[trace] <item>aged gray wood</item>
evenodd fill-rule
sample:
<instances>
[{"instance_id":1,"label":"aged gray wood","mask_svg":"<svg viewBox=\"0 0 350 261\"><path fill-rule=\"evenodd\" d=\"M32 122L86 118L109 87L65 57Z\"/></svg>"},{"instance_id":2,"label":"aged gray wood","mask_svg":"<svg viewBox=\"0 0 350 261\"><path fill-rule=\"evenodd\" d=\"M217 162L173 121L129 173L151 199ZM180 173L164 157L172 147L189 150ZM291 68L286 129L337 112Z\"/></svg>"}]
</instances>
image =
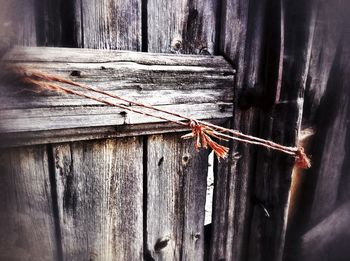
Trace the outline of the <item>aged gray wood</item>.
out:
<instances>
[{"instance_id":1,"label":"aged gray wood","mask_svg":"<svg viewBox=\"0 0 350 261\"><path fill-rule=\"evenodd\" d=\"M73 128L105 126L121 126L131 124L139 124L165 122L163 120L134 113L129 111L124 117L123 109L104 107L82 107L77 107L40 108L33 109L15 110L4 110L0 112L1 120L0 127L2 133L12 133L49 130L56 130ZM184 114L194 118L203 119L222 119L230 117L231 109L230 104L210 104L204 103L199 105L193 104L183 104L177 105L157 106L157 107ZM220 112L222 105L224 109L228 108L227 111ZM168 118L174 119L174 116Z\"/></svg>"},{"instance_id":2,"label":"aged gray wood","mask_svg":"<svg viewBox=\"0 0 350 261\"><path fill-rule=\"evenodd\" d=\"M1 209L0 216L0 260L59 260L59 242L56 242L56 237L50 179L48 158L47 154L46 145L42 146L27 147L12 149L4 149L0 151L0 205Z\"/></svg>"},{"instance_id":3,"label":"aged gray wood","mask_svg":"<svg viewBox=\"0 0 350 261\"><path fill-rule=\"evenodd\" d=\"M308 83L305 95L305 101L303 117L303 123L305 127L312 127L315 131L310 144L310 150L313 166L305 175L302 187L299 188L301 194L298 208L295 212L294 219L290 223L290 232L287 236L287 243L289 260L299 260L303 258L296 255L295 249L304 248L303 252L311 253L314 249L307 249L299 244L302 236L310 231L329 215L341 204L349 199L348 191L350 186L348 177L349 139L349 82L349 45L350 41L349 34L350 26L348 16L350 6L344 2L338 1L331 3L323 1L316 1L317 11L314 38L311 48L311 58L309 68ZM325 258L323 250L319 253L318 259L327 258L334 260L339 260L336 250L337 243L322 246L325 251L332 249ZM314 247L316 253L319 247Z\"/></svg>"},{"instance_id":4,"label":"aged gray wood","mask_svg":"<svg viewBox=\"0 0 350 261\"><path fill-rule=\"evenodd\" d=\"M143 202L142 198L143 192L143 175L142 160L143 154L142 150L143 146L141 138L130 138L66 143L53 146L53 153L55 164L59 218L62 236L63 260L142 260L143 246Z\"/></svg>"},{"instance_id":5,"label":"aged gray wood","mask_svg":"<svg viewBox=\"0 0 350 261\"><path fill-rule=\"evenodd\" d=\"M346 95L342 95L338 101L338 111L333 120L332 124L328 125L327 131L323 137L325 142L324 143L323 149L319 156L318 175L311 212L310 223L314 224L329 214L330 214L337 204L340 183L343 173L343 166L346 155L347 148L345 146L345 142L347 137L349 114L348 116L349 102L349 97ZM348 86L349 82L348 80L344 82L344 86Z\"/></svg>"},{"instance_id":6,"label":"aged gray wood","mask_svg":"<svg viewBox=\"0 0 350 261\"><path fill-rule=\"evenodd\" d=\"M231 91L234 78L234 71L228 63L221 57L199 57L179 55L158 55L142 53L78 49L56 48L20 48L8 54L6 60L10 63L14 62L18 65L33 68L60 75L130 99L155 105L200 119L221 119L230 117L233 96ZM37 93L26 91L22 92L19 86L15 87L4 83L2 89L1 104L2 132L23 132L88 127L109 126L132 124L156 123L160 120L131 113L123 114L124 110L101 105L97 102L70 95L63 95L48 91ZM70 76L72 70L81 72L80 76ZM98 97L95 93L87 92Z\"/></svg>"},{"instance_id":7,"label":"aged gray wood","mask_svg":"<svg viewBox=\"0 0 350 261\"><path fill-rule=\"evenodd\" d=\"M350 256L348 247L348 243L350 238L350 233L349 229L350 223L350 202L346 202L335 209L332 213L311 229L302 237L301 250L302 248L302 260L308 260L312 261L321 260L325 261L328 260L347 260Z\"/></svg>"},{"instance_id":8,"label":"aged gray wood","mask_svg":"<svg viewBox=\"0 0 350 261\"><path fill-rule=\"evenodd\" d=\"M206 189L207 162L208 152L204 150L199 152L196 152L192 141L183 141L180 134L168 134L164 135L154 135L148 137L147 158L147 252L156 260L202 260L204 256L204 217Z\"/></svg>"},{"instance_id":9,"label":"aged gray wood","mask_svg":"<svg viewBox=\"0 0 350 261\"><path fill-rule=\"evenodd\" d=\"M210 255L210 260L244 260L245 258L249 228L250 185L251 173L255 163L254 153L254 148L246 145L239 146L236 142L230 145L230 156L228 160L216 164L216 169L214 193L212 233ZM246 86L252 87L259 82L259 74L260 44L262 43L261 28L260 24L264 17L264 1L256 8L257 12L252 16L249 12L249 1L239 1L223 1L222 6L222 14L220 50L234 65L237 70L235 89L235 103L237 106L239 95ZM234 111L234 117L229 126L229 127L241 130L245 133L254 134L254 108L244 112L235 106ZM248 28L248 13L257 22ZM253 32L248 44L247 34L253 30ZM251 65L246 67L246 63ZM251 44L256 48L250 47Z\"/></svg>"},{"instance_id":10,"label":"aged gray wood","mask_svg":"<svg viewBox=\"0 0 350 261\"><path fill-rule=\"evenodd\" d=\"M81 41L77 42L79 47L89 48L110 49L118 49L140 51L141 47L141 0L132 0L128 1L118 0L95 0L85 1L75 0L75 21L81 28L80 32L77 32L77 38L81 36Z\"/></svg>"},{"instance_id":11,"label":"aged gray wood","mask_svg":"<svg viewBox=\"0 0 350 261\"><path fill-rule=\"evenodd\" d=\"M280 55L283 59L282 70L273 100L274 106L271 111L262 116L260 135L291 147L296 145L300 128L303 106L303 98L309 66L311 52L310 47L313 39L314 27L314 10L309 2L303 9L299 8L303 1L288 2L284 1L281 7L283 12L280 24L284 24L282 38L284 44L283 51ZM249 260L283 260L287 218L288 201L294 158L265 150L259 150L254 189L255 202L251 224Z\"/></svg>"},{"instance_id":12,"label":"aged gray wood","mask_svg":"<svg viewBox=\"0 0 350 261\"><path fill-rule=\"evenodd\" d=\"M310 88L306 94L311 95L310 106L307 116L308 123L316 129L315 141L313 146L315 166L312 174L317 173L317 178L313 178L315 187L310 215L310 225L318 223L322 219L330 214L333 209L337 206L341 183L341 179L349 174L346 166L348 151L346 144L348 138L349 106L349 92L348 92L350 65L349 61L350 55L350 49L348 45L350 41L349 32L350 25L347 18L349 7L345 7L339 2L336 9L345 8L336 14L329 10L329 6L325 3L320 3L320 10L322 10L318 19L324 18L327 24L318 26L318 31L327 30L328 27L337 24L342 28L328 35L324 33L320 37L324 37L323 45L319 47L318 39L313 48L314 54L320 52L319 48L325 51L320 58L321 62L325 60L329 63L323 62L318 67L314 64L310 64L311 75ZM318 81L321 87L315 92L314 89ZM318 77L313 77L316 70Z\"/></svg>"},{"instance_id":13,"label":"aged gray wood","mask_svg":"<svg viewBox=\"0 0 350 261\"><path fill-rule=\"evenodd\" d=\"M146 65L168 65L199 66L212 68L213 66L219 70L235 70L220 56L202 56L187 54L167 54L136 52L125 51L85 49L67 48L60 48L38 47L25 48L17 47L6 55L3 60L17 62L57 62L67 63L68 61L72 63L97 63L120 62L133 62Z\"/></svg>"},{"instance_id":14,"label":"aged gray wood","mask_svg":"<svg viewBox=\"0 0 350 261\"><path fill-rule=\"evenodd\" d=\"M10 48L15 44L28 46L29 45L36 45L37 39L35 23L35 7L34 0L17 0L13 1L7 0L1 0L0 19L0 57Z\"/></svg>"},{"instance_id":15,"label":"aged gray wood","mask_svg":"<svg viewBox=\"0 0 350 261\"><path fill-rule=\"evenodd\" d=\"M217 30L216 25L216 21L218 5L217 1L209 0L200 1L200 0L191 1L187 0L176 1L164 0L147 0L147 23L148 51L166 53L170 52L194 54L213 54L218 43L216 37Z\"/></svg>"},{"instance_id":16,"label":"aged gray wood","mask_svg":"<svg viewBox=\"0 0 350 261\"><path fill-rule=\"evenodd\" d=\"M124 125L105 127L93 127L81 128L67 129L48 131L48 130L32 132L12 133L2 133L0 140L0 148L13 147L41 144L60 143L64 142L77 141L91 140L109 138L124 137L148 135L159 134L163 133L190 132L189 128L175 124L153 123L147 124ZM222 119L216 119L207 121L215 124L222 124L228 120L224 118Z\"/></svg>"}]
</instances>

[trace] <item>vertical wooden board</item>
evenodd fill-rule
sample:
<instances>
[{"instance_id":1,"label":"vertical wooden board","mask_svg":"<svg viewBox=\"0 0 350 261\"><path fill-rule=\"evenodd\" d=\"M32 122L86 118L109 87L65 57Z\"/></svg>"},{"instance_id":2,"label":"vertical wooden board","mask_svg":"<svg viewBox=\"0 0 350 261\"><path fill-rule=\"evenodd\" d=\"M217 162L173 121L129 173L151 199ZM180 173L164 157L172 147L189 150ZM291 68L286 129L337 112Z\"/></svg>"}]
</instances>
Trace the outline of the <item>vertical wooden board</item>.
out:
<instances>
[{"instance_id":1,"label":"vertical wooden board","mask_svg":"<svg viewBox=\"0 0 350 261\"><path fill-rule=\"evenodd\" d=\"M143 215L142 211L143 201L142 197L143 193L142 139L133 137L123 139L68 143L54 146L53 151L55 163L59 216L64 260L142 260L143 244Z\"/></svg>"},{"instance_id":2,"label":"vertical wooden board","mask_svg":"<svg viewBox=\"0 0 350 261\"><path fill-rule=\"evenodd\" d=\"M0 153L0 209L0 260L58 260L58 253L53 212L51 188L50 183L48 160L46 146L37 146L35 147L27 147L3 150Z\"/></svg>"},{"instance_id":3,"label":"vertical wooden board","mask_svg":"<svg viewBox=\"0 0 350 261\"><path fill-rule=\"evenodd\" d=\"M297 146L303 108L303 99L311 53L310 48L313 39L314 27L314 10L311 2L286 0L281 3L283 32L281 36L284 45L281 54L282 60L279 83L275 97L275 105L261 118L260 136L288 146ZM283 260L287 220L287 211L289 204L289 192L291 184L291 175L295 159L282 154L261 149L258 154L254 188L255 203L253 209L249 239L249 260Z\"/></svg>"},{"instance_id":4,"label":"vertical wooden board","mask_svg":"<svg viewBox=\"0 0 350 261\"><path fill-rule=\"evenodd\" d=\"M119 49L141 51L141 0L131 0L127 1L121 0L92 0L90 1L81 1L80 11L77 7L76 12L82 11L81 13L75 16L81 18L81 27L82 47L88 48L111 49ZM80 0L76 0L78 7Z\"/></svg>"},{"instance_id":5,"label":"vertical wooden board","mask_svg":"<svg viewBox=\"0 0 350 261\"><path fill-rule=\"evenodd\" d=\"M217 42L216 37L217 32L216 23L218 1L210 0L183 0L179 1L163 0L148 0L147 10L148 48L148 52L156 52L167 53L172 52L190 54L214 54Z\"/></svg>"},{"instance_id":6,"label":"vertical wooden board","mask_svg":"<svg viewBox=\"0 0 350 261\"><path fill-rule=\"evenodd\" d=\"M208 165L208 151L196 152L192 142L181 140L180 134L169 134L167 135L158 135L150 136L148 140L147 173L147 252L155 260L202 260L204 256L204 227L206 184L206 177Z\"/></svg>"},{"instance_id":7,"label":"vertical wooden board","mask_svg":"<svg viewBox=\"0 0 350 261\"><path fill-rule=\"evenodd\" d=\"M251 186L252 172L255 168L255 150L253 146L233 142L229 144L230 148L229 158L215 165L215 179L213 205L213 215L210 260L245 260L249 229L249 213L251 201ZM256 109L248 107L244 109L238 108L239 99L246 87L253 91L261 81L261 61L264 54L262 50L266 1L243 1L239 0L231 1L223 0L222 5L222 14L220 44L220 51L234 64L237 74L235 89L235 102L234 117L227 127L234 128L248 134L256 134ZM248 21L249 16L254 18Z\"/></svg>"},{"instance_id":8,"label":"vertical wooden board","mask_svg":"<svg viewBox=\"0 0 350 261\"><path fill-rule=\"evenodd\" d=\"M1 8L0 9L0 58L3 53L14 45L35 46L37 43L36 31L35 8L34 0L1 0L0 3Z\"/></svg>"}]
</instances>

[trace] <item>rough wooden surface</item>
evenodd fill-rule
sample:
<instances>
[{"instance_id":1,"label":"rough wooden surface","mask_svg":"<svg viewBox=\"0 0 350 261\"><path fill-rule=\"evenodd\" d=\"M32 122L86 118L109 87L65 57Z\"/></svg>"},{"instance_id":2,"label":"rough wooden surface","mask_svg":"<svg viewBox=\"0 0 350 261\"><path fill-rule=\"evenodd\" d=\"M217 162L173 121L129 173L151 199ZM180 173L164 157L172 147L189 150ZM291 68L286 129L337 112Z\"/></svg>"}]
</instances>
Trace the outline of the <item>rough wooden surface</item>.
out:
<instances>
[{"instance_id":1,"label":"rough wooden surface","mask_svg":"<svg viewBox=\"0 0 350 261\"><path fill-rule=\"evenodd\" d=\"M321 221L328 217L341 204L349 200L348 164L349 152L349 88L349 60L350 26L348 18L350 7L348 3L341 1L331 3L324 1L315 1L314 5L317 12L315 16L315 25L312 45L310 46L311 56L307 78L303 118L303 124L305 128L312 127L315 133L312 138L309 146L313 164L313 168L304 173L305 178L300 189L300 196L299 207L295 211L294 220L291 220L287 237L287 243L286 260L299 260L303 257L296 254L299 248L306 248L301 245L301 237L305 234L314 231L313 227L320 229ZM336 253L339 245L339 254L341 250L342 244L324 244L324 251L319 252L318 260L341 260ZM311 253L314 249L301 249L302 251ZM314 248L317 254L318 246ZM323 254L328 251L327 257ZM316 254L312 258L317 258Z\"/></svg>"},{"instance_id":2,"label":"rough wooden surface","mask_svg":"<svg viewBox=\"0 0 350 261\"><path fill-rule=\"evenodd\" d=\"M194 146L193 142L185 141L181 140L181 135L175 134L157 135L148 137L147 160L147 249L150 256L157 260L202 260L204 257L204 225L206 186L206 178L208 166L208 152L204 150L199 153L195 152Z\"/></svg>"},{"instance_id":3,"label":"rough wooden surface","mask_svg":"<svg viewBox=\"0 0 350 261\"><path fill-rule=\"evenodd\" d=\"M192 1L186 0L177 1L163 0L147 0L147 22L148 52L159 52L163 53L169 52L195 54L214 54L215 49L218 44L217 37L217 21L218 1L208 0L201 1L199 0Z\"/></svg>"},{"instance_id":4,"label":"rough wooden surface","mask_svg":"<svg viewBox=\"0 0 350 261\"><path fill-rule=\"evenodd\" d=\"M58 260L59 256L59 243L56 239L52 192L51 188L47 150L45 145L16 149L3 149L0 153L0 195L1 199L0 204L1 209L0 216L0 260Z\"/></svg>"},{"instance_id":5,"label":"rough wooden surface","mask_svg":"<svg viewBox=\"0 0 350 261\"><path fill-rule=\"evenodd\" d=\"M85 1L75 0L75 14L74 12L75 23L80 26L80 31L77 32L77 39L81 36L81 41L78 40L78 46L86 48L111 49L117 49L141 51L141 0L133 0L129 1L117 0L101 0Z\"/></svg>"},{"instance_id":6,"label":"rough wooden surface","mask_svg":"<svg viewBox=\"0 0 350 261\"><path fill-rule=\"evenodd\" d=\"M53 156L55 167L59 220L61 235L63 260L142 260L143 249L143 199L143 170L142 166L143 146L141 138L127 138L123 139L67 143L53 146Z\"/></svg>"},{"instance_id":7,"label":"rough wooden surface","mask_svg":"<svg viewBox=\"0 0 350 261\"><path fill-rule=\"evenodd\" d=\"M238 142L230 144L230 156L229 160L216 164L216 169L214 193L212 235L211 241L210 260L244 260L246 255L247 237L249 230L249 219L250 189L251 177L250 173L254 167L254 148L246 145L239 146ZM264 17L264 9L262 5L256 8L257 13L252 16L256 22L249 26L248 23L248 16L250 17L248 1L223 1L222 6L221 38L220 47L221 52L232 62L237 71L235 86L235 105L233 118L229 126L230 127L241 130L245 133L254 134L254 108L244 112L238 108L239 97L244 89L248 87L254 88L254 85L259 83L259 61L261 53L260 44L262 44L260 23ZM252 45L256 48L247 48Z\"/></svg>"},{"instance_id":8,"label":"rough wooden surface","mask_svg":"<svg viewBox=\"0 0 350 261\"><path fill-rule=\"evenodd\" d=\"M96 88L137 101L159 106L163 108L203 119L226 118L230 116L232 99L233 99L232 88L234 77L234 71L222 57L200 57L176 55L159 55L139 53L90 50L45 48L31 48L27 49L20 49L9 54L6 60L17 65L24 66L63 76L78 82L88 84ZM85 127L109 126L158 122L160 120L128 112L124 113L123 109L102 106L97 102L70 95L64 95L48 91L37 93L29 91L20 91L19 86L7 86L3 85L1 98L2 108L0 113L3 120L1 124L2 132L15 132L36 131ZM80 76L71 76L71 72L80 71ZM95 96L102 97L92 92L87 92Z\"/></svg>"},{"instance_id":9,"label":"rough wooden surface","mask_svg":"<svg viewBox=\"0 0 350 261\"><path fill-rule=\"evenodd\" d=\"M310 3L306 3L302 1L283 1L280 7L282 11L280 24L284 24L280 36L283 40L283 49L280 55L283 59L281 64L282 68L275 84L276 88L274 92L275 104L271 111L262 116L260 135L288 146L295 146L298 140L303 106L303 98L311 53L309 48L313 38L314 21L313 10ZM284 251L289 193L291 182L291 175L295 159L280 154L259 150L254 189L256 204L254 205L251 223L250 246L250 260L282 260ZM273 83L269 77L266 83ZM271 88L268 84L265 88ZM306 28L305 23L309 24Z\"/></svg>"},{"instance_id":10,"label":"rough wooden surface","mask_svg":"<svg viewBox=\"0 0 350 261\"><path fill-rule=\"evenodd\" d=\"M348 243L350 238L350 233L349 229L350 223L350 202L345 202L344 204L334 209L334 211L306 233L302 238L301 244L302 254L301 256L302 260L308 260L313 261L320 260L324 261L339 260L348 260L350 257L349 247Z\"/></svg>"}]
</instances>

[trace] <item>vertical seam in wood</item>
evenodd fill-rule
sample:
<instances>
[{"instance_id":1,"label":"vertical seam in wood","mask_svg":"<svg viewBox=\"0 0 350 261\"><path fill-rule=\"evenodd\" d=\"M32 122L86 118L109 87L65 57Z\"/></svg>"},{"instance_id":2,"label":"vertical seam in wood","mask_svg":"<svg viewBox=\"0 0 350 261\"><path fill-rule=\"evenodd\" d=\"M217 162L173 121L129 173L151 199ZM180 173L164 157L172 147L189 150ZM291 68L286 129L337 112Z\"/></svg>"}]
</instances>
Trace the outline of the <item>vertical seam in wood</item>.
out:
<instances>
[{"instance_id":1,"label":"vertical seam in wood","mask_svg":"<svg viewBox=\"0 0 350 261\"><path fill-rule=\"evenodd\" d=\"M180 239L181 244L179 254L179 260L183 260L184 253L184 246L185 232L187 232L185 228L186 228L186 215L187 213L185 212L186 208L185 205L185 201L186 195L185 197L186 189L186 176L190 175L188 174L190 173L185 172L182 166L181 170L182 170L181 180L180 178L181 182L178 184L181 184L180 195L179 193L180 198L180 202L183 202L184 205L183 210L184 211L182 216L182 226L181 241Z\"/></svg>"},{"instance_id":2,"label":"vertical seam in wood","mask_svg":"<svg viewBox=\"0 0 350 261\"><path fill-rule=\"evenodd\" d=\"M81 48L84 48L84 29L83 31L84 27L83 23L84 21L83 6L83 0L80 0L80 11L81 15L80 16L81 20L80 22L81 38Z\"/></svg>"},{"instance_id":3,"label":"vertical seam in wood","mask_svg":"<svg viewBox=\"0 0 350 261\"><path fill-rule=\"evenodd\" d=\"M141 43L141 51L144 52L148 52L148 0L142 0L141 3Z\"/></svg>"},{"instance_id":4,"label":"vertical seam in wood","mask_svg":"<svg viewBox=\"0 0 350 261\"><path fill-rule=\"evenodd\" d=\"M55 161L53 151L53 147L50 143L47 147L48 162L49 174L50 185L51 189L52 207L53 212L54 226L56 238L57 260L63 260L63 256L62 239L60 225L59 215L58 202L58 198L55 174Z\"/></svg>"},{"instance_id":5,"label":"vertical seam in wood","mask_svg":"<svg viewBox=\"0 0 350 261\"><path fill-rule=\"evenodd\" d=\"M142 204L143 212L143 256L145 261L152 261L154 260L149 249L148 248L148 239L147 222L147 218L148 196L148 136L144 136L142 137L143 147L143 199L143 206Z\"/></svg>"},{"instance_id":6,"label":"vertical seam in wood","mask_svg":"<svg viewBox=\"0 0 350 261\"><path fill-rule=\"evenodd\" d=\"M216 9L215 28L215 42L214 51L214 55L219 55L220 53L221 40L222 26L222 21L224 20L222 16L223 12L222 7L223 9L223 0L218 0L217 6Z\"/></svg>"}]
</instances>

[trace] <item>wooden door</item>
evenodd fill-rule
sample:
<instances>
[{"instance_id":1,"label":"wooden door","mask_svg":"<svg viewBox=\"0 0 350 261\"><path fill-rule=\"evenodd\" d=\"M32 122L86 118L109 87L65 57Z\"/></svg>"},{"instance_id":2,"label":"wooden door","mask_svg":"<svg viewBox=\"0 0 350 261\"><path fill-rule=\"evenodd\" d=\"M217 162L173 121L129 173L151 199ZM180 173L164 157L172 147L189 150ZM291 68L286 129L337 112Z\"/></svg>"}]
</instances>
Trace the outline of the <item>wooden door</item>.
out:
<instances>
[{"instance_id":1,"label":"wooden door","mask_svg":"<svg viewBox=\"0 0 350 261\"><path fill-rule=\"evenodd\" d=\"M293 159L266 150L231 142L228 161L215 162L215 182L213 216L210 235L205 238L203 225L208 152L195 153L191 142L185 142L180 139L182 129L132 116L125 117L117 110L105 108L102 113L97 104L68 97L50 97L42 101L37 97L33 101L31 110L16 122L16 128L21 127L22 136L10 141L34 151L24 155L27 169L40 168L44 172L39 174L41 191L45 191L50 199L43 208L47 209L45 235L52 246L46 255L65 260L147 259L153 260L231 260L282 260L291 171ZM118 55L112 59L104 52L69 49L53 49L42 58L40 48L31 51L33 65L83 81L108 89L110 81L122 82L121 88L114 90L134 98L207 119L215 118L221 124L249 134L258 135L288 145L294 145L300 124L304 69L294 69L299 59L304 59L303 51L297 54L297 59L288 59L298 44L293 41L297 32L283 29L285 18L289 26L294 19L280 1L213 1L128 0L76 1L48 1L41 5L30 1L15 10L19 15L14 25L18 32L11 39L25 45L57 46L123 50L177 54L176 59L166 55ZM18 101L14 107L7 107L3 115L3 128L10 127L18 108ZM109 75L109 66L115 62L122 73ZM24 247L25 254L35 247L26 240L28 247ZM68 75L73 71L83 71L81 76ZM6 168L5 179L15 170ZM88 74L81 63L89 64ZM210 243L208 249L204 249L204 240ZM5 151L5 159L14 153ZM50 192L46 190L47 180L50 184ZM59 108L63 103L71 109ZM33 257L41 256L40 252L34 252ZM212 55L224 56L215 60ZM42 105L50 99L51 105ZM238 71L235 78L233 67ZM152 64L155 69L146 69ZM21 167L16 173L24 172ZM25 136L32 131L36 134ZM163 89L155 91L160 85Z\"/></svg>"}]
</instances>

